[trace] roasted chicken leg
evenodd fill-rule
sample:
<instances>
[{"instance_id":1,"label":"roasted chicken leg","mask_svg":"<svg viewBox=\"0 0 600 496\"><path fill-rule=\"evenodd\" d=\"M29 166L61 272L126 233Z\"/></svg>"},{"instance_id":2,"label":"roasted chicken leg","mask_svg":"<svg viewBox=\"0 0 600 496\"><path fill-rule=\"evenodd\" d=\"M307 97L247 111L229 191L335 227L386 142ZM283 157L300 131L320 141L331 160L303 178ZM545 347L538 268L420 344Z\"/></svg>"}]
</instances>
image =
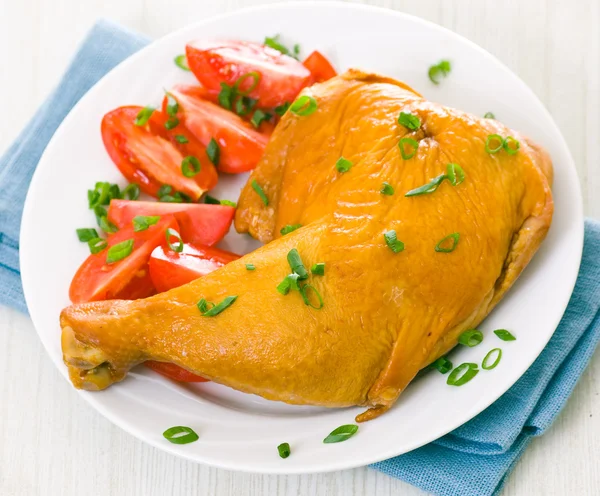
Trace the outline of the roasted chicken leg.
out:
<instances>
[{"instance_id":1,"label":"roasted chicken leg","mask_svg":"<svg viewBox=\"0 0 600 496\"><path fill-rule=\"evenodd\" d=\"M553 208L550 186L553 168L547 154L524 137L497 122L431 103L403 84L391 79L354 70L303 91L315 99L319 108L311 115L300 116L288 111L278 125L262 159L240 196L236 227L267 243L264 247L188 285L143 300L99 302L69 306L61 313L63 355L74 386L90 390L101 389L123 379L131 368L148 359L173 362L197 374L239 390L290 403L339 407L362 404L372 408L357 418L365 421L387 410L419 370L455 346L460 333L479 324L510 287L536 251L550 226ZM286 256L295 247L307 268L318 262L325 263L325 275L311 275L308 281L323 298L322 310L306 305L298 290L283 296L275 289L291 270ZM445 172L448 163L460 164L466 176L460 185L443 180L434 191L414 197L404 195ZM486 152L486 138L493 133L520 141L520 150ZM238 299L216 317L203 316L196 305L201 298L217 303L231 295ZM403 159L398 144L404 136L419 142L413 157ZM401 111L419 117L419 129L412 130L396 122ZM455 232L459 235L453 251L435 251L440 240ZM405 250L391 250L383 235L393 229ZM341 156L352 164L345 173L335 167ZM279 229L296 223L302 227L282 237ZM393 195L381 194L384 181L396 191ZM268 206L257 192L257 185L265 192ZM257 270L248 271L245 264L253 264Z\"/></svg>"}]
</instances>

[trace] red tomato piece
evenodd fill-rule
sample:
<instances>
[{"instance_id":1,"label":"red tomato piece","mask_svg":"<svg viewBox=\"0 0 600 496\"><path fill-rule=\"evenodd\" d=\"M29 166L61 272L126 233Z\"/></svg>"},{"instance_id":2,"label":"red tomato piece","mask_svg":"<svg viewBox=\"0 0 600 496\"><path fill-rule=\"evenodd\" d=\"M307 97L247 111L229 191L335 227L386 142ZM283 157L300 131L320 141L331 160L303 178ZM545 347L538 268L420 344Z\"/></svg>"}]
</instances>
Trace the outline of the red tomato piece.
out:
<instances>
[{"instance_id":1,"label":"red tomato piece","mask_svg":"<svg viewBox=\"0 0 600 496\"><path fill-rule=\"evenodd\" d=\"M182 252L177 253L163 246L156 247L152 253L149 262L150 275L154 285L158 292L163 292L184 285L219 268L240 257L236 254L212 247L197 245L186 243Z\"/></svg>"},{"instance_id":2,"label":"red tomato piece","mask_svg":"<svg viewBox=\"0 0 600 496\"><path fill-rule=\"evenodd\" d=\"M235 208L230 206L206 204L151 202L122 200L112 200L108 210L108 219L119 228L131 225L133 218L139 216L174 215L179 225L179 233L184 241L211 246L221 240L229 230L235 213Z\"/></svg>"},{"instance_id":3,"label":"red tomato piece","mask_svg":"<svg viewBox=\"0 0 600 496\"><path fill-rule=\"evenodd\" d=\"M170 379L180 382L207 382L208 380L172 363L152 361L147 361L143 364L158 373Z\"/></svg>"},{"instance_id":4,"label":"red tomato piece","mask_svg":"<svg viewBox=\"0 0 600 496\"><path fill-rule=\"evenodd\" d=\"M74 303L79 303L111 299L132 299L150 296L156 292L149 276L148 262L150 255L155 248L164 242L166 229L171 228L179 231L179 226L173 216L165 216L156 224L143 231L134 232L133 225L126 226L108 238L108 248L95 254L90 255L79 268L72 281L69 292L70 299ZM112 246L130 239L134 239L133 250L127 257L111 264L106 263L108 249Z\"/></svg>"},{"instance_id":5,"label":"red tomato piece","mask_svg":"<svg viewBox=\"0 0 600 496\"><path fill-rule=\"evenodd\" d=\"M310 72L298 61L271 48L257 43L242 41L212 41L199 40L187 43L186 54L189 67L201 84L210 91L220 91L220 83L224 82L231 86L242 76L251 72L257 72L260 76L259 84L248 96L258 99L258 106L265 108L272 108L294 100L298 94L310 81ZM249 86L253 81L249 78L247 82Z\"/></svg>"},{"instance_id":6,"label":"red tomato piece","mask_svg":"<svg viewBox=\"0 0 600 496\"><path fill-rule=\"evenodd\" d=\"M198 87L180 85L173 88L170 92L179 103L181 114L180 118L192 135L206 147L214 137L219 146L220 156L218 167L222 172L235 173L245 172L254 169L262 156L268 140L268 136L259 132L235 114L215 104L203 99L199 95Z\"/></svg>"},{"instance_id":7,"label":"red tomato piece","mask_svg":"<svg viewBox=\"0 0 600 496\"><path fill-rule=\"evenodd\" d=\"M159 111L155 111L146 125L138 126L133 123L142 107L132 106L124 106L116 109L106 114L102 120L101 129L103 141L108 154L124 176L131 182L137 183L144 192L156 198L160 186L167 184L176 190L187 195L195 201L207 190L215 186L217 181L217 174L212 164L208 161L203 147L190 133L185 131L181 124L169 131L164 128L166 117ZM201 161L201 172L192 178L184 176L181 169L182 162L185 157L193 154ZM184 134L190 142L186 144L180 144L175 139L176 134Z\"/></svg>"},{"instance_id":8,"label":"red tomato piece","mask_svg":"<svg viewBox=\"0 0 600 496\"><path fill-rule=\"evenodd\" d=\"M304 60L303 65L310 71L315 82L322 82L335 77L337 73L327 58L318 51L314 51Z\"/></svg>"}]
</instances>

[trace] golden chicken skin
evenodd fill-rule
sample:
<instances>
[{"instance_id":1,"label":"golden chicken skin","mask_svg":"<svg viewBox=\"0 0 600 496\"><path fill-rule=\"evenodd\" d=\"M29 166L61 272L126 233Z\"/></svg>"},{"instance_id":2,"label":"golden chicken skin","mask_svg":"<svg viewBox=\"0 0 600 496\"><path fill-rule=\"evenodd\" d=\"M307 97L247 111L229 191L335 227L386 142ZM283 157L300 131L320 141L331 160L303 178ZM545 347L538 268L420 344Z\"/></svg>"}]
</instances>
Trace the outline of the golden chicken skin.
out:
<instances>
[{"instance_id":1,"label":"golden chicken skin","mask_svg":"<svg viewBox=\"0 0 600 496\"><path fill-rule=\"evenodd\" d=\"M524 137L494 120L481 118L427 101L400 81L352 69L341 76L303 90L303 99L286 112L273 134L264 155L241 194L235 221L236 228L262 241L267 245L189 284L143 300L129 301L116 300L74 305L63 310L60 318L64 359L74 386L90 390L103 389L124 378L130 369L145 360L169 361L208 379L245 392L288 403L334 407L362 405L370 408L356 420L369 420L388 410L419 371L455 346L460 333L479 324L504 295L534 255L552 222L551 163L547 154Z\"/></svg>"}]
</instances>

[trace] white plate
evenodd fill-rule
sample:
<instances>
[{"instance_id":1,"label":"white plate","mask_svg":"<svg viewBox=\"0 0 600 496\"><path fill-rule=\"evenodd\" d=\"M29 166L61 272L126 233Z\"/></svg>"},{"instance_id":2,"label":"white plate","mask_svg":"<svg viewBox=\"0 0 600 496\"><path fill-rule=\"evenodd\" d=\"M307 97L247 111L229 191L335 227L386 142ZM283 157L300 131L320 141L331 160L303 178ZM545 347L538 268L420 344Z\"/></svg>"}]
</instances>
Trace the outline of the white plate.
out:
<instances>
[{"instance_id":1,"label":"white plate","mask_svg":"<svg viewBox=\"0 0 600 496\"><path fill-rule=\"evenodd\" d=\"M503 394L530 366L552 335L568 303L580 264L583 236L582 203L575 168L565 142L547 111L522 81L488 53L458 35L416 18L383 9L336 3L300 4L259 7L203 21L161 39L117 67L93 88L69 114L49 144L33 178L25 206L21 237L21 264L24 289L32 320L51 358L66 378L60 347L59 311L69 303L67 294L71 277L87 255L87 246L76 241L74 228L95 224L92 214L87 210L86 191L97 179L125 184L104 150L99 131L102 114L123 104L158 104L164 89L176 82L193 82L193 77L174 66L172 57L184 51L185 42L197 38L231 38L261 41L276 30L285 34L285 41L301 43L304 55L317 47L341 70L352 66L377 71L404 80L430 99L480 115L490 110L504 123L527 134L550 150L554 163L556 212L550 234L529 267L501 304L481 327L489 340L496 339L490 332L498 327L512 329L519 341L503 344L503 360L493 372L479 374L476 380L461 388L448 387L443 376L432 372L409 387L392 410L378 419L361 425L358 434L346 443L324 445L321 440L336 426L351 422L362 408L329 410L320 408L288 406L212 384L184 386L170 382L141 367L122 383L99 393L81 392L82 397L114 423L148 443L191 460L235 470L271 473L323 472L361 466L410 451L445 434L472 418ZM200 434L198 443L174 446L162 438L162 432L172 425L190 425ZM443 58L452 60L452 74L437 87L427 79L427 67ZM480 361L492 345L455 350L454 362ZM236 200L245 176L219 183L217 195ZM238 252L251 250L247 237L229 233L224 246ZM289 441L294 454L285 461L278 456L276 446Z\"/></svg>"}]
</instances>

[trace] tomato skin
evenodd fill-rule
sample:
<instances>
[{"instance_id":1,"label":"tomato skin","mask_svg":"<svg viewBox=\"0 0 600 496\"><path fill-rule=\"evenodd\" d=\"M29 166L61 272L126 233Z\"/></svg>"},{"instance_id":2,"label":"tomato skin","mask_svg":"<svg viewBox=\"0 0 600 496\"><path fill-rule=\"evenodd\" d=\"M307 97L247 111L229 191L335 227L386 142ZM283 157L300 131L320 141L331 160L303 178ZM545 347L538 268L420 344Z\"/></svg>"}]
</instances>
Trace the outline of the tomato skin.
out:
<instances>
[{"instance_id":1,"label":"tomato skin","mask_svg":"<svg viewBox=\"0 0 600 496\"><path fill-rule=\"evenodd\" d=\"M158 373L170 379L180 382L208 382L208 380L172 363L153 361L145 361L144 365Z\"/></svg>"},{"instance_id":2,"label":"tomato skin","mask_svg":"<svg viewBox=\"0 0 600 496\"><path fill-rule=\"evenodd\" d=\"M108 210L108 220L120 228L131 224L133 218L139 215L143 216L172 215L178 222L180 235L185 242L189 242L212 246L222 239L229 230L235 214L235 208L230 206L205 204L173 203L120 200L112 200Z\"/></svg>"},{"instance_id":3,"label":"tomato skin","mask_svg":"<svg viewBox=\"0 0 600 496\"><path fill-rule=\"evenodd\" d=\"M90 254L80 267L73 278L69 291L69 297L73 303L80 303L112 299L132 299L150 296L156 292L149 276L148 260L154 248L164 242L166 229L171 228L179 231L179 226L173 216L165 216L156 224L144 231L134 232L131 224L125 227L109 237L107 241L109 247L126 240L133 239L134 245L132 253L120 261L110 264L106 262L108 248L96 254Z\"/></svg>"},{"instance_id":4,"label":"tomato skin","mask_svg":"<svg viewBox=\"0 0 600 496\"><path fill-rule=\"evenodd\" d=\"M215 104L200 97L197 87L193 86L178 85L171 89L171 93L179 103L181 114L181 120L192 135L206 147L214 137L219 145L220 151L220 160L217 168L223 172L234 173L245 172L254 169L263 154L269 138L267 134L261 134L237 115Z\"/></svg>"},{"instance_id":5,"label":"tomato skin","mask_svg":"<svg viewBox=\"0 0 600 496\"><path fill-rule=\"evenodd\" d=\"M254 42L224 40L218 41L197 40L186 44L186 55L190 69L202 85L210 91L219 92L221 82L232 85L242 76L251 72L257 72L261 75L259 83L249 96L258 100L258 105L263 108L272 108L294 100L298 94L310 81L311 74L300 62L269 47Z\"/></svg>"},{"instance_id":6,"label":"tomato skin","mask_svg":"<svg viewBox=\"0 0 600 496\"><path fill-rule=\"evenodd\" d=\"M149 273L154 286L158 292L163 292L188 283L215 270L240 257L236 254L212 247L186 243L182 252L177 253L162 246L156 247L150 256L149 265Z\"/></svg>"},{"instance_id":7,"label":"tomato skin","mask_svg":"<svg viewBox=\"0 0 600 496\"><path fill-rule=\"evenodd\" d=\"M330 79L336 76L337 73L327 58L318 51L315 50L304 60L303 64L311 73L314 82L322 82Z\"/></svg>"},{"instance_id":8,"label":"tomato skin","mask_svg":"<svg viewBox=\"0 0 600 496\"><path fill-rule=\"evenodd\" d=\"M124 106L107 113L103 118L101 128L103 142L110 157L121 172L129 181L138 184L141 190L150 195L156 197L161 186L167 184L196 200L207 190L216 185L217 175L211 163L207 160L201 144L194 140L187 144L179 144L174 137L182 132L187 135L180 124L170 132L164 129L165 116L159 111L155 111L147 124L143 126L135 126L134 121L142 107L134 106ZM185 177L181 171L181 163L184 157L193 153L198 155L202 165L201 172L193 178Z\"/></svg>"}]
</instances>

